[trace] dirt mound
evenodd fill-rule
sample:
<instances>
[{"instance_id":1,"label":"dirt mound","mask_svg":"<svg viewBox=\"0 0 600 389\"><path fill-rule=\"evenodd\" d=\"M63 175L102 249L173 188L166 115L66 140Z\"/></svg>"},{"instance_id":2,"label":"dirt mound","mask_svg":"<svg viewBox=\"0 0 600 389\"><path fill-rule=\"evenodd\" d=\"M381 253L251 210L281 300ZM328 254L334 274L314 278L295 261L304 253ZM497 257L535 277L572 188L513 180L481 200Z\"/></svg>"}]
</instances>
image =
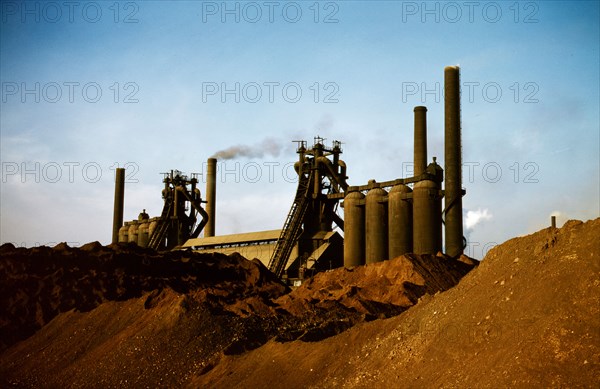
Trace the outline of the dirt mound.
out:
<instances>
[{"instance_id":1,"label":"dirt mound","mask_svg":"<svg viewBox=\"0 0 600 389\"><path fill-rule=\"evenodd\" d=\"M491 250L479 267L464 277L456 287L434 296L421 298L418 304L396 317L360 324L337 336L314 343L293 342L284 344L271 342L240 357L226 357L210 372L192 377L189 387L259 387L374 388L403 387L410 388L433 387L459 388L468 387L488 388L509 387L597 387L600 374L600 283L600 218L589 222L570 221L560 229L547 228L531 235L513 239Z\"/></svg>"},{"instance_id":2,"label":"dirt mound","mask_svg":"<svg viewBox=\"0 0 600 389\"><path fill-rule=\"evenodd\" d=\"M209 309L221 311L230 304L238 304L247 299L251 302L246 305L259 309L289 290L260 263L249 261L238 255L198 254L186 250L159 254L152 250L142 249L134 245L117 245L102 247L95 243L87 244L78 250L62 243L54 247L16 248L11 245L2 245L0 251L0 350L30 336L60 313L72 310L87 312L108 301L122 301L140 297L148 292L152 292L145 304L150 309L160 291L168 289L180 294L186 294Z\"/></svg>"},{"instance_id":3,"label":"dirt mound","mask_svg":"<svg viewBox=\"0 0 600 389\"><path fill-rule=\"evenodd\" d=\"M327 318L320 326L307 326L302 333L287 331L280 334L277 340L282 341L299 339L311 341L320 340L337 333L360 322L395 316L412 306L425 294L432 294L452 288L474 266L443 256L409 254L387 261L349 269L343 268L317 274L291 293L281 297L274 302L279 305L279 312L286 312L296 317L299 322L314 322L314 317Z\"/></svg>"},{"instance_id":4,"label":"dirt mound","mask_svg":"<svg viewBox=\"0 0 600 389\"><path fill-rule=\"evenodd\" d=\"M600 367L600 219L584 223L570 220L562 229L545 229L528 236L515 238L491 250L479 266L460 279L473 266L467 257L457 261L441 256L405 256L377 264L322 273L291 293L261 265L237 256L203 255L181 252L162 255L128 246L99 247L96 243L77 250L64 245L26 250L7 245L0 247L2 341L6 344L16 341L10 331L21 331L33 322L41 330L0 353L0 386L28 387L244 387L317 387L321 388L404 387L597 387Z\"/></svg>"},{"instance_id":5,"label":"dirt mound","mask_svg":"<svg viewBox=\"0 0 600 389\"><path fill-rule=\"evenodd\" d=\"M473 266L444 257L426 256L410 256L350 270L340 269L321 274L291 293L258 261L248 261L238 255L227 256L175 252L162 254L128 245L101 247L93 242L77 250L62 244L52 248L17 249L9 246L1 248L0 275L3 279L0 316L2 340L7 346L41 328L35 335L11 347L0 356L0 384L26 386L153 386L158 385L181 386L195 375L206 373L219 364L224 355L239 355L264 345L271 339L317 341L340 333L358 323L399 314L417 301L421 295L451 288Z\"/></svg>"}]
</instances>

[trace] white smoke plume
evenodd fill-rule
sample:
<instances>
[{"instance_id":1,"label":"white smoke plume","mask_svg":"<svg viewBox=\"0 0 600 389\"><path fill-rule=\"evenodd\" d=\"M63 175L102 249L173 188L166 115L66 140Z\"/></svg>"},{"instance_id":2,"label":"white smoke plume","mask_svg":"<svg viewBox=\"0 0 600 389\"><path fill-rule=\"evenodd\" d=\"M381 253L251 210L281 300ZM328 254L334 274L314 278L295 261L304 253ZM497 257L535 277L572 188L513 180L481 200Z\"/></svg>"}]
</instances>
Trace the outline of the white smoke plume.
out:
<instances>
[{"instance_id":1,"label":"white smoke plume","mask_svg":"<svg viewBox=\"0 0 600 389\"><path fill-rule=\"evenodd\" d=\"M491 220L493 216L488 210L487 208L485 209L478 208L476 211L468 211L466 215L465 224L467 230L473 230L474 227L481 222L487 220Z\"/></svg>"},{"instance_id":2,"label":"white smoke plume","mask_svg":"<svg viewBox=\"0 0 600 389\"><path fill-rule=\"evenodd\" d=\"M227 160L239 158L262 158L266 156L278 157L283 147L279 141L271 138L267 138L258 144L252 146L244 145L231 146L215 153L212 157L221 160Z\"/></svg>"}]
</instances>

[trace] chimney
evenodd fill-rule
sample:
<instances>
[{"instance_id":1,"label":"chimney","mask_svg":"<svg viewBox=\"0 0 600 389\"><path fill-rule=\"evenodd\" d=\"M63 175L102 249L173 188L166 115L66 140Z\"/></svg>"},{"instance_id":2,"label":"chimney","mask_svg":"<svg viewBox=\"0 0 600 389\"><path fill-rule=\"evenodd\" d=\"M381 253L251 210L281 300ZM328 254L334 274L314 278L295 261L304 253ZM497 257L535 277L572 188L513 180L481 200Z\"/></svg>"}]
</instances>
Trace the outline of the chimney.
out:
<instances>
[{"instance_id":1,"label":"chimney","mask_svg":"<svg viewBox=\"0 0 600 389\"><path fill-rule=\"evenodd\" d=\"M215 226L216 204L216 168L217 158L209 158L207 161L207 176L206 199L206 211L209 216L208 222L204 229L204 237L210 237L215 235Z\"/></svg>"},{"instance_id":2,"label":"chimney","mask_svg":"<svg viewBox=\"0 0 600 389\"><path fill-rule=\"evenodd\" d=\"M461 123L460 92L460 70L458 66L447 66L445 70L445 159L445 244L446 254L452 257L458 257L463 251L462 191L461 172Z\"/></svg>"},{"instance_id":3,"label":"chimney","mask_svg":"<svg viewBox=\"0 0 600 389\"><path fill-rule=\"evenodd\" d=\"M425 172L427 165L427 127L426 116L427 108L423 106L418 106L414 108L414 177L419 176Z\"/></svg>"},{"instance_id":4,"label":"chimney","mask_svg":"<svg viewBox=\"0 0 600 389\"><path fill-rule=\"evenodd\" d=\"M118 243L118 238L119 230L123 224L124 202L125 171L125 168L117 168L116 171L115 188L114 205L113 224L112 243Z\"/></svg>"}]
</instances>

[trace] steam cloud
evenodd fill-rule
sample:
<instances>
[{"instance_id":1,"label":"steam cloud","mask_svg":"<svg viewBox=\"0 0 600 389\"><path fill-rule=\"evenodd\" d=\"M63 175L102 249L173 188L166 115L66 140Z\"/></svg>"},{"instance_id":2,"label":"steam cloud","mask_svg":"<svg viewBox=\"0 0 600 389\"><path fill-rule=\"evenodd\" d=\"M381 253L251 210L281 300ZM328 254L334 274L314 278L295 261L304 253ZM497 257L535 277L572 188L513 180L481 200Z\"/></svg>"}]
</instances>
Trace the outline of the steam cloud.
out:
<instances>
[{"instance_id":1,"label":"steam cloud","mask_svg":"<svg viewBox=\"0 0 600 389\"><path fill-rule=\"evenodd\" d=\"M482 221L487 220L491 220L493 216L488 210L487 208L482 210L480 208L475 211L468 211L466 215L465 225L467 230L471 230L478 224Z\"/></svg>"},{"instance_id":2,"label":"steam cloud","mask_svg":"<svg viewBox=\"0 0 600 389\"><path fill-rule=\"evenodd\" d=\"M265 139L260 143L252 146L244 145L231 146L231 147L216 152L212 157L222 160L227 160L239 158L262 158L266 156L278 157L282 150L282 146L281 143L273 139Z\"/></svg>"},{"instance_id":3,"label":"steam cloud","mask_svg":"<svg viewBox=\"0 0 600 389\"><path fill-rule=\"evenodd\" d=\"M566 216L560 211L553 211L550 215L550 216L554 216L558 218L561 217Z\"/></svg>"}]
</instances>

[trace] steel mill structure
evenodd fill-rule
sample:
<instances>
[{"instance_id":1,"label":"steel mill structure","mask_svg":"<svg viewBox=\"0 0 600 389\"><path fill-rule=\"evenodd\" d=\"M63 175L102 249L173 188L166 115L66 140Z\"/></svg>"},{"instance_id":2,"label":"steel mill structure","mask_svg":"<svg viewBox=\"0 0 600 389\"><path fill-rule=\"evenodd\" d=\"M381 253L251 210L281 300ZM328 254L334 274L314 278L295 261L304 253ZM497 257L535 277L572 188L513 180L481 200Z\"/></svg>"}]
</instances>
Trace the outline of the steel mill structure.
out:
<instances>
[{"instance_id":1,"label":"steel mill structure","mask_svg":"<svg viewBox=\"0 0 600 389\"><path fill-rule=\"evenodd\" d=\"M346 164L339 158L342 153L341 142L334 140L330 148L326 146L323 138L316 137L310 148L305 141L297 141L298 160L294 165L298 178L298 187L289 212L281 230L264 231L220 236L215 236L217 159L210 157L207 162L206 189L206 201L202 201L196 174L189 179L178 171L165 172L163 196L164 206L161 216L153 218L142 212L137 220L123 223L124 169L117 169L114 207L113 242L134 242L141 246L161 250L188 248L202 252L239 253L249 258L257 258L279 277L296 282L316 272L341 266L352 267L391 259L406 253L435 254L444 250L447 255L456 257L462 254L467 242L463 236L462 206L461 157L460 74L458 66L448 66L444 72L445 151L444 170L437 162L434 156L428 165L427 146L427 107L420 106L414 107L414 176L382 182L371 180L365 185L348 186ZM340 205L343 209L344 218L336 214ZM344 232L344 238L337 232L336 228ZM204 228L204 237L198 237Z\"/></svg>"}]
</instances>

